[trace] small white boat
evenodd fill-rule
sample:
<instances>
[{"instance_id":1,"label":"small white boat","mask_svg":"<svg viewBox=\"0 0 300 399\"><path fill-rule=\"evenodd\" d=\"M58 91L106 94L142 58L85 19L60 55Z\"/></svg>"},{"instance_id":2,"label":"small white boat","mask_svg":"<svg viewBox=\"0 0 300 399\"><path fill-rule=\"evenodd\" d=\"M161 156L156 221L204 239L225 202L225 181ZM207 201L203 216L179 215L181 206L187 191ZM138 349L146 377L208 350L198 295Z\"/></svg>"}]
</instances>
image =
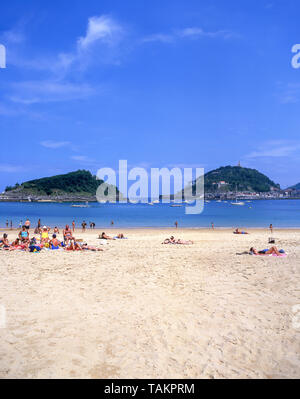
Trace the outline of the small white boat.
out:
<instances>
[{"instance_id":1,"label":"small white boat","mask_svg":"<svg viewBox=\"0 0 300 399\"><path fill-rule=\"evenodd\" d=\"M238 201L237 196L238 198L237 191L237 184L236 187L236 198L235 202L231 202L232 205L239 206L244 206L245 204L246 203L242 201Z\"/></svg>"},{"instance_id":2,"label":"small white boat","mask_svg":"<svg viewBox=\"0 0 300 399\"><path fill-rule=\"evenodd\" d=\"M90 206L88 205L78 205L74 204L76 205L72 205L72 207L77 208L87 208Z\"/></svg>"},{"instance_id":3,"label":"small white boat","mask_svg":"<svg viewBox=\"0 0 300 399\"><path fill-rule=\"evenodd\" d=\"M174 204L169 206L173 207L182 207L182 205L178 204Z\"/></svg>"},{"instance_id":4,"label":"small white boat","mask_svg":"<svg viewBox=\"0 0 300 399\"><path fill-rule=\"evenodd\" d=\"M148 203L148 205L154 206L154 203L150 202L152 203Z\"/></svg>"}]
</instances>

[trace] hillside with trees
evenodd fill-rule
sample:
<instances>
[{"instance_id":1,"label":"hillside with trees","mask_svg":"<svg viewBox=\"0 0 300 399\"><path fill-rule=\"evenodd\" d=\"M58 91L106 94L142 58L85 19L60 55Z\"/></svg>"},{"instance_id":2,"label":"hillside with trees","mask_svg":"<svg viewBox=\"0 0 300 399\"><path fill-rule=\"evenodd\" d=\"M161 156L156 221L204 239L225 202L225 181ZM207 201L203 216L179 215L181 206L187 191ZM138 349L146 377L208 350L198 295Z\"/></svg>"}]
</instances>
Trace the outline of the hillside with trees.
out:
<instances>
[{"instance_id":1,"label":"hillside with trees","mask_svg":"<svg viewBox=\"0 0 300 399\"><path fill-rule=\"evenodd\" d=\"M280 189L280 185L271 180L265 175L254 169L239 167L241 166L227 166L225 167L221 167L205 174L205 178L204 182L205 192L227 191L235 191L236 189L241 192L268 192L273 190Z\"/></svg>"},{"instance_id":2,"label":"hillside with trees","mask_svg":"<svg viewBox=\"0 0 300 399\"><path fill-rule=\"evenodd\" d=\"M17 184L13 187L6 187L5 193L12 195L15 194L33 196L60 196L68 194L74 195L95 196L98 186L104 183L103 180L98 180L89 171L83 170L76 171L65 174L28 181L21 184Z\"/></svg>"}]
</instances>

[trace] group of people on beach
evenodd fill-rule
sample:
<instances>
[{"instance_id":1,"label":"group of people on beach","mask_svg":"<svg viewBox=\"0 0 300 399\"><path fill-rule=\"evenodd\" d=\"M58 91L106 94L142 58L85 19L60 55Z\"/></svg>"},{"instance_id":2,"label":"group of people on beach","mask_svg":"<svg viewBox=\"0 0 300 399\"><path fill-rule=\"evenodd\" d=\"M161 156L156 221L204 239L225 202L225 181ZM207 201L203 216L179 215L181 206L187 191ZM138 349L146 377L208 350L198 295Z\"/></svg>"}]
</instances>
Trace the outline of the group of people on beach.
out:
<instances>
[{"instance_id":1,"label":"group of people on beach","mask_svg":"<svg viewBox=\"0 0 300 399\"><path fill-rule=\"evenodd\" d=\"M66 225L62 232L63 237L62 241L58 239L58 235L60 232L58 227L54 227L52 237L51 234L51 228L46 226L41 227L41 221L39 218L37 226L34 231L34 234L39 236L38 238L34 237L30 238L30 231L31 223L29 219L26 219L24 225L22 225L17 238L13 241L9 242L7 233L4 233L0 241L0 249L11 251L16 250L20 250L32 252L39 252L43 249L57 250L62 249L68 251L82 251L86 250L95 251L103 251L103 249L94 247L82 242L74 237L75 229L76 228L75 221L72 222L72 228L68 225ZM250 248L249 254L262 256L267 255L282 256L286 255L284 250L279 250L277 247L273 246L263 250L258 250L253 247ZM190 240L175 239L173 235L170 238L166 238L162 244L183 245L191 245L195 243ZM107 240L127 239L122 233L114 237L112 237L103 232L97 239L109 241ZM250 234L237 228L232 232L235 234ZM84 220L81 225L82 229L82 232L85 232L87 224ZM90 228L95 229L95 223L90 222ZM273 234L273 226L272 224L268 227ZM176 222L176 228L179 226Z\"/></svg>"},{"instance_id":2,"label":"group of people on beach","mask_svg":"<svg viewBox=\"0 0 300 399\"><path fill-rule=\"evenodd\" d=\"M50 236L51 228L46 226L41 227L40 219L34 233L40 237L30 237L30 223L27 218L28 222L23 225L15 241L9 242L7 233L4 233L0 241L0 248L8 251L21 250L31 252L39 252L43 249L57 250L61 249L69 251L82 251L86 250L95 251L103 251L103 249L88 245L87 243L82 243L74 237L75 228L75 224L73 224L73 232L67 224L63 232L63 241L59 240L57 236L59 233L58 227L54 227L52 236Z\"/></svg>"},{"instance_id":3,"label":"group of people on beach","mask_svg":"<svg viewBox=\"0 0 300 399\"><path fill-rule=\"evenodd\" d=\"M84 220L81 224L82 232L85 232L87 228L88 224L91 230L96 228L96 226L95 222L91 222L90 220L89 224ZM23 220L20 220L19 227L21 230L24 225L27 229L30 229L31 225L31 223L29 219L27 218L25 222L23 224ZM39 219L36 227L34 231L36 233L34 234L39 234L41 230L41 219ZM10 223L7 219L5 224L6 226L7 231L10 227L10 230L13 230L13 222L11 219ZM76 224L74 220L73 219L72 226L73 232L75 232Z\"/></svg>"}]
</instances>

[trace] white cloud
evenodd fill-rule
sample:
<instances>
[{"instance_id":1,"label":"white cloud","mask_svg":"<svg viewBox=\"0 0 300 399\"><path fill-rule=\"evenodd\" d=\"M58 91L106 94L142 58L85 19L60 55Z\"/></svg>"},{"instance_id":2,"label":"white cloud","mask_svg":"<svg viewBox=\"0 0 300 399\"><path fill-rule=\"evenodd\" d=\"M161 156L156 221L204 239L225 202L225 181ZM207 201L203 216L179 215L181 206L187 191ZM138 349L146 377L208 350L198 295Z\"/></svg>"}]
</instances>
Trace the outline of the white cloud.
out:
<instances>
[{"instance_id":1,"label":"white cloud","mask_svg":"<svg viewBox=\"0 0 300 399\"><path fill-rule=\"evenodd\" d=\"M265 143L256 150L246 155L246 158L261 158L263 157L268 158L289 157L293 156L296 152L300 150L300 143L298 142L287 141L281 140L271 141Z\"/></svg>"},{"instance_id":2,"label":"white cloud","mask_svg":"<svg viewBox=\"0 0 300 399\"><path fill-rule=\"evenodd\" d=\"M22 171L24 171L24 167L22 166L7 164L0 164L0 172L9 173L16 173Z\"/></svg>"},{"instance_id":3,"label":"white cloud","mask_svg":"<svg viewBox=\"0 0 300 399\"><path fill-rule=\"evenodd\" d=\"M86 98L93 94L96 91L88 85L84 84L61 83L59 82L48 80L50 81L28 81L12 84L13 92L9 97L12 102L28 105L38 103L43 103L76 100Z\"/></svg>"},{"instance_id":4,"label":"white cloud","mask_svg":"<svg viewBox=\"0 0 300 399\"><path fill-rule=\"evenodd\" d=\"M1 42L7 45L8 44L12 45L19 44L25 41L25 36L21 29L17 28L13 28L13 29L5 31L0 35L0 38Z\"/></svg>"},{"instance_id":5,"label":"white cloud","mask_svg":"<svg viewBox=\"0 0 300 399\"><path fill-rule=\"evenodd\" d=\"M82 155L73 155L75 156L71 156L70 159L76 162L81 165L86 166L84 167L96 168L96 170L99 166L99 162L96 160L88 156Z\"/></svg>"},{"instance_id":6,"label":"white cloud","mask_svg":"<svg viewBox=\"0 0 300 399\"><path fill-rule=\"evenodd\" d=\"M89 18L88 23L87 31L84 37L79 38L78 42L78 46L79 50L85 50L96 42L100 41L107 44L114 44L119 41L120 37L123 32L123 28L118 24L114 20L108 16L102 15L103 16L96 17L96 16Z\"/></svg>"},{"instance_id":7,"label":"white cloud","mask_svg":"<svg viewBox=\"0 0 300 399\"><path fill-rule=\"evenodd\" d=\"M212 31L214 32L205 31L200 28L194 27L192 28L187 28L182 30L178 32L179 36L184 37L196 38L203 37L215 38L220 37L226 39L230 38L234 36L233 32L226 30Z\"/></svg>"},{"instance_id":8,"label":"white cloud","mask_svg":"<svg viewBox=\"0 0 300 399\"><path fill-rule=\"evenodd\" d=\"M277 82L279 94L278 95L280 103L285 104L294 104L299 102L300 98L300 84L298 83L291 83L285 84L281 82Z\"/></svg>"},{"instance_id":9,"label":"white cloud","mask_svg":"<svg viewBox=\"0 0 300 399\"><path fill-rule=\"evenodd\" d=\"M174 31L173 33L167 34L160 33L147 36L142 39L142 42L146 43L147 42L156 42L154 41L165 43L170 43L176 40L181 39L187 39L185 38L195 39L203 37L212 38L217 38L219 37L225 39L233 38L238 36L238 35L228 30L209 31L205 31L201 28L197 27L191 27L178 30Z\"/></svg>"},{"instance_id":10,"label":"white cloud","mask_svg":"<svg viewBox=\"0 0 300 399\"><path fill-rule=\"evenodd\" d=\"M169 43L174 41L174 36L170 34L152 34L154 35L150 35L143 38L142 41L143 43L152 42L156 42Z\"/></svg>"},{"instance_id":11,"label":"white cloud","mask_svg":"<svg viewBox=\"0 0 300 399\"><path fill-rule=\"evenodd\" d=\"M79 156L71 156L71 158L72 160L85 162L89 161L89 158L85 156L81 155L77 155Z\"/></svg>"},{"instance_id":12,"label":"white cloud","mask_svg":"<svg viewBox=\"0 0 300 399\"><path fill-rule=\"evenodd\" d=\"M43 141L39 144L42 146L46 148L52 149L56 149L64 147L67 147L71 145L71 143L67 141L54 141L48 140L50 141Z\"/></svg>"}]
</instances>

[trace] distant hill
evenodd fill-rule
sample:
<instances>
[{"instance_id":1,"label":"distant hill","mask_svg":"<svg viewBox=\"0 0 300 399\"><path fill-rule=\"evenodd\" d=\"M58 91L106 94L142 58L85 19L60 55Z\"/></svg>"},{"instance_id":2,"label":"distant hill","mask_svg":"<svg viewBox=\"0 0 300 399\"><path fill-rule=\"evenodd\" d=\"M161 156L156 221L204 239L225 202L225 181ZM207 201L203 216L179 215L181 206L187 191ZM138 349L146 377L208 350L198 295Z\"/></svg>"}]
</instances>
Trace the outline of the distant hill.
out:
<instances>
[{"instance_id":1,"label":"distant hill","mask_svg":"<svg viewBox=\"0 0 300 399\"><path fill-rule=\"evenodd\" d=\"M13 187L7 187L5 192L9 194L23 195L50 196L61 196L66 194L77 195L85 195L95 196L98 186L104 183L103 180L97 180L89 171L83 170L78 170L70 173L28 181L21 184L22 185L17 184Z\"/></svg>"},{"instance_id":2,"label":"distant hill","mask_svg":"<svg viewBox=\"0 0 300 399\"><path fill-rule=\"evenodd\" d=\"M300 190L300 183L297 184L291 187L289 187L289 189L298 190Z\"/></svg>"},{"instance_id":3,"label":"distant hill","mask_svg":"<svg viewBox=\"0 0 300 399\"><path fill-rule=\"evenodd\" d=\"M241 166L226 166L211 171L205 174L205 178L204 182L205 192L215 192L219 191L224 192L239 190L237 191L262 192L268 192L274 189L280 189L280 185L275 183L263 174L254 169L239 167Z\"/></svg>"}]
</instances>

